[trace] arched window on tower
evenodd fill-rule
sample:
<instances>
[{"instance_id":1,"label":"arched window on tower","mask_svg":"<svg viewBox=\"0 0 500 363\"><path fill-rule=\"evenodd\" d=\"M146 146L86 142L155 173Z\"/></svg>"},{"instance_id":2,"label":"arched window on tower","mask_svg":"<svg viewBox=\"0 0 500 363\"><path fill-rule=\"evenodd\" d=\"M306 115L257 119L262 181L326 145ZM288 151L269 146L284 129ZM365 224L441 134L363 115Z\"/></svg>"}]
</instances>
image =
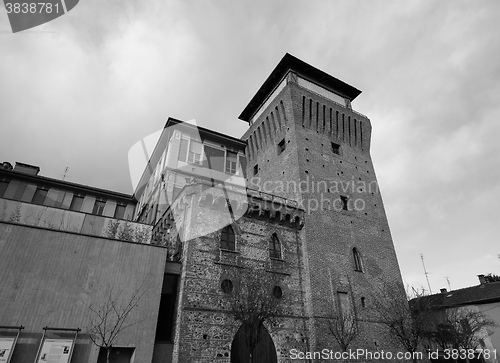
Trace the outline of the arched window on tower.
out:
<instances>
[{"instance_id":1,"label":"arched window on tower","mask_svg":"<svg viewBox=\"0 0 500 363\"><path fill-rule=\"evenodd\" d=\"M357 248L353 248L352 253L353 253L354 267L355 271L358 271L363 272L362 265L361 257Z\"/></svg>"},{"instance_id":2,"label":"arched window on tower","mask_svg":"<svg viewBox=\"0 0 500 363\"><path fill-rule=\"evenodd\" d=\"M235 251L235 234L233 229L231 226L227 226L222 229L220 239L220 249L232 251Z\"/></svg>"},{"instance_id":3,"label":"arched window on tower","mask_svg":"<svg viewBox=\"0 0 500 363\"><path fill-rule=\"evenodd\" d=\"M280 259L282 258L281 249L281 245L278 236L274 233L273 233L269 242L269 251L270 257L276 259Z\"/></svg>"}]
</instances>

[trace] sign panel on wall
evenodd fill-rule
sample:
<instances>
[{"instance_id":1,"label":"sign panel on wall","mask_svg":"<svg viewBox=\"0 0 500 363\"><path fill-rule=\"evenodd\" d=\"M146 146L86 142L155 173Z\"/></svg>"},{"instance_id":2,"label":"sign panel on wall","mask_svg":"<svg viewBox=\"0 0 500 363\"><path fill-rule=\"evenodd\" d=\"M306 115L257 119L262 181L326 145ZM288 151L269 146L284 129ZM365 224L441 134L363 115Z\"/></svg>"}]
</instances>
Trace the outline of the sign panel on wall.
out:
<instances>
[{"instance_id":1,"label":"sign panel on wall","mask_svg":"<svg viewBox=\"0 0 500 363\"><path fill-rule=\"evenodd\" d=\"M12 337L13 338L5 337L0 337L0 363L8 363L13 350L15 344L16 338Z\"/></svg>"},{"instance_id":2,"label":"sign panel on wall","mask_svg":"<svg viewBox=\"0 0 500 363\"><path fill-rule=\"evenodd\" d=\"M43 343L37 363L70 363L70 354L74 341L70 339L44 339Z\"/></svg>"}]
</instances>

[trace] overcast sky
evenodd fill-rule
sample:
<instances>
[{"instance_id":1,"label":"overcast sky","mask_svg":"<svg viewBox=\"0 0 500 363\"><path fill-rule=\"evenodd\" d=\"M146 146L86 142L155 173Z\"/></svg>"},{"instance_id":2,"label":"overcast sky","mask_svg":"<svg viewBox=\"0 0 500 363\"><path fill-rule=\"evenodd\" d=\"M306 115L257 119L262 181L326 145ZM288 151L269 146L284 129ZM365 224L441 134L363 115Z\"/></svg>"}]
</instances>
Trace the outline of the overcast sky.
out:
<instances>
[{"instance_id":1,"label":"overcast sky","mask_svg":"<svg viewBox=\"0 0 500 363\"><path fill-rule=\"evenodd\" d=\"M22 162L39 166L44 177L63 178L65 167L69 167L66 180L132 194L127 158L128 149L138 140L162 128L167 118L195 119L199 125L240 138L248 124L236 118L285 53L289 53L363 91L352 107L370 118L373 128L371 151L404 280L410 285L427 287L420 257L423 252L433 292L448 286L446 276L454 289L478 284L476 274L500 273L499 203L500 199L500 33L498 0L459 1L388 1L382 0L360 1L233 1L168 1L82 0L71 12L49 23L12 35L6 12L0 12L0 161Z\"/></svg>"}]
</instances>

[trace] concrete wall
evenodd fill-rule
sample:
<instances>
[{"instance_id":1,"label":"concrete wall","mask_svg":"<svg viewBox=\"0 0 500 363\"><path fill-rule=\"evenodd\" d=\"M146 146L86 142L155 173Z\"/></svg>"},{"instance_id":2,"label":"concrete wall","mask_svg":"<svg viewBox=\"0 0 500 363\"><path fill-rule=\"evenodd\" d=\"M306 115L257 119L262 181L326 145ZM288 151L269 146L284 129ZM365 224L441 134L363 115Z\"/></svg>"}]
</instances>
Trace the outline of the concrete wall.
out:
<instances>
[{"instance_id":1,"label":"concrete wall","mask_svg":"<svg viewBox=\"0 0 500 363\"><path fill-rule=\"evenodd\" d=\"M13 224L0 223L0 254L1 258L0 281L0 325L25 325L14 352L12 363L33 362L43 333L42 327L81 328L71 363L88 363L97 361L98 350L89 340L89 305L102 306L110 294L120 304L127 303L133 293L139 290L144 293L137 307L133 309L127 322L136 324L126 330L119 336L114 346L135 347L135 362L151 362L155 335L160 296L166 257L166 250L160 247L143 244L131 243Z\"/></svg>"},{"instance_id":2,"label":"concrete wall","mask_svg":"<svg viewBox=\"0 0 500 363\"><path fill-rule=\"evenodd\" d=\"M0 198L0 221L4 221L59 230L79 233L124 240L141 243L150 243L152 226L125 220L73 211L4 199Z\"/></svg>"}]
</instances>

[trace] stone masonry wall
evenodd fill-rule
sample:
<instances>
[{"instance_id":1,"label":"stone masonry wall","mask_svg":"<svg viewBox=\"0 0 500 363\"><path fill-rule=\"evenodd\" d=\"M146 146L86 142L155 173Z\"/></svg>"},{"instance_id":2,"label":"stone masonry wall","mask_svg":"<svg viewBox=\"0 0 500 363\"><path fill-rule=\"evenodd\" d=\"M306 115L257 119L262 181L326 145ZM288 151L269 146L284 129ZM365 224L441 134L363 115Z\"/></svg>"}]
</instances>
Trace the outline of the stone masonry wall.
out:
<instances>
[{"instance_id":1,"label":"stone masonry wall","mask_svg":"<svg viewBox=\"0 0 500 363\"><path fill-rule=\"evenodd\" d=\"M304 270L300 234L296 224L287 219L273 219L269 213L261 213L254 207L263 201L250 202L249 211L241 218L231 224L236 234L236 252L220 250L220 230L204 235L198 232L219 224L226 216L222 209L228 207L215 201L205 206L206 198L199 198L199 193L190 193L189 187L184 189L175 208L183 208L186 218L176 222L177 230L191 230L198 237L183 242L183 267L181 275L179 300L178 307L173 362L230 362L231 346L235 335L241 324L231 313L227 295L221 289L221 280L234 278L239 272L260 270L276 276L283 293L282 303L284 308L284 314L278 318L275 325L265 324L274 342L279 362L290 362L289 355L291 348L303 351L309 350L309 333L304 310L304 284L302 278ZM273 232L277 234L282 245L283 260L270 260L268 242ZM234 281L234 285L245 281ZM270 298L274 298L270 290Z\"/></svg>"}]
</instances>

